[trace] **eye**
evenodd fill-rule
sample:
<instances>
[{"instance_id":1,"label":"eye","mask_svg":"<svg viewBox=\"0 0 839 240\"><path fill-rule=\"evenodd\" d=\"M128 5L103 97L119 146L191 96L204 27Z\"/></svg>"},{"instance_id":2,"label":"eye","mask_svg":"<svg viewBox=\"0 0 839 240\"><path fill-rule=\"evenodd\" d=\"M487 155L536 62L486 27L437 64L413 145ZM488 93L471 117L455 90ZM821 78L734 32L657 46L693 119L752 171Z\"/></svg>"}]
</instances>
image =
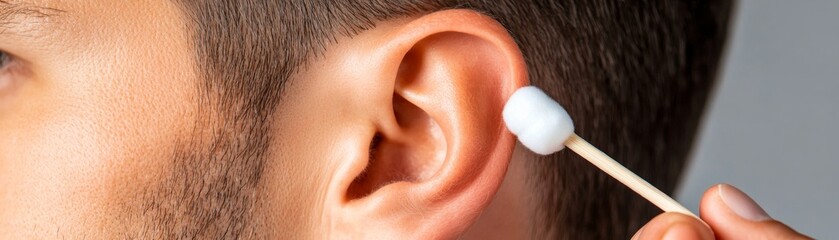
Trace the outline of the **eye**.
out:
<instances>
[{"instance_id":1,"label":"eye","mask_svg":"<svg viewBox=\"0 0 839 240\"><path fill-rule=\"evenodd\" d=\"M4 51L0 50L0 97L6 92L2 90L5 90L9 88L13 82L13 77L14 63L14 59L11 55Z\"/></svg>"},{"instance_id":2,"label":"eye","mask_svg":"<svg viewBox=\"0 0 839 240\"><path fill-rule=\"evenodd\" d=\"M0 51L0 71L2 71L10 64L11 60L12 60L10 55L7 53L1 50Z\"/></svg>"}]
</instances>

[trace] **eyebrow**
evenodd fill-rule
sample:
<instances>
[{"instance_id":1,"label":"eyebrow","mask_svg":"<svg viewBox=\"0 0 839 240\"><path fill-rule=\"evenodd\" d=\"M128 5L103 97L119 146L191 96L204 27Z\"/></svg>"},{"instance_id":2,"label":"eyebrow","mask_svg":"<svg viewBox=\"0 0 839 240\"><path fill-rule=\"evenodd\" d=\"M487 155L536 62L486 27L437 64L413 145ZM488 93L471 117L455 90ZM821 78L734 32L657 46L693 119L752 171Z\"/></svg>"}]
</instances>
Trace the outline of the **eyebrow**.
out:
<instances>
[{"instance_id":1,"label":"eyebrow","mask_svg":"<svg viewBox=\"0 0 839 240\"><path fill-rule=\"evenodd\" d=\"M59 9L48 7L38 6L33 4L27 3L11 2L7 0L0 0L0 33L4 33L6 30L14 25L26 20L41 19L41 20L51 18L54 16L64 13L65 11Z\"/></svg>"}]
</instances>

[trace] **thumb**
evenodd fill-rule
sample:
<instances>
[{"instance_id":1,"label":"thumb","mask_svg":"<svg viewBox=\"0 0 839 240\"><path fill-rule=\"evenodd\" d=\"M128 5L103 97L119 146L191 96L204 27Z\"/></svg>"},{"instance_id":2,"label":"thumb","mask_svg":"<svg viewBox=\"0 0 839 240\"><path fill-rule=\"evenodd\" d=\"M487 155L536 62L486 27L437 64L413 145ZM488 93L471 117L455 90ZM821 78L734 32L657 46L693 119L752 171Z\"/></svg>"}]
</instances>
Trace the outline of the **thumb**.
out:
<instances>
[{"instance_id":1,"label":"thumb","mask_svg":"<svg viewBox=\"0 0 839 240\"><path fill-rule=\"evenodd\" d=\"M774 220L753 200L747 195L738 189L728 184L718 184L705 192L700 205L700 211L701 217L706 223L710 225L718 239L812 239L795 231L781 222Z\"/></svg>"}]
</instances>

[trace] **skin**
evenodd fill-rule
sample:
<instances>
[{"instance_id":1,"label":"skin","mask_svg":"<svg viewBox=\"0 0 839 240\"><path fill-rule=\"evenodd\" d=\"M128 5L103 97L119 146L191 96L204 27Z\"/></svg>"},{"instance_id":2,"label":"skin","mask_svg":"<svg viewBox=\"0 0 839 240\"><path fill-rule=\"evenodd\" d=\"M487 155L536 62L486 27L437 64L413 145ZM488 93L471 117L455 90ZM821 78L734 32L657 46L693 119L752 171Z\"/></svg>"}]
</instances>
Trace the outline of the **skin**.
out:
<instances>
[{"instance_id":1,"label":"skin","mask_svg":"<svg viewBox=\"0 0 839 240\"><path fill-rule=\"evenodd\" d=\"M482 210L489 216L517 216L519 225L528 226L524 204L510 196L522 196L523 183L506 182L502 191L498 191L505 176L521 176L521 165L507 170L515 145L513 136L504 130L500 117L501 105L513 90L526 83L523 61L517 48L501 26L488 18L471 12L455 11L419 18L394 20L361 35L332 46L324 58L314 61L309 69L295 76L275 117L283 122L271 129L278 137L272 144L254 210L263 214L253 216L257 226L273 226L254 236L295 237L352 236L361 237L402 235L447 238L463 235L468 229L479 235L489 232L471 225L493 227L500 225L488 217L478 218ZM15 15L0 37L0 48L13 58L0 76L3 88L0 100L0 238L57 238L61 237L116 238L143 228L144 222L121 215L138 209L137 196L154 187L173 169L173 142L194 141L190 132L196 125L193 119L200 118L196 89L195 58L179 10L167 1L119 2L102 0L85 2L69 1L24 2L22 6L36 7L50 15L38 16ZM367 165L369 145L377 131L382 138L375 165ZM402 61L426 62L429 67L411 68ZM370 176L364 181L352 183L363 170ZM452 22L472 21L455 29ZM523 234L522 228L506 234ZM456 47L467 42L472 48ZM467 49L472 55L458 54ZM469 58L485 59L476 63Z\"/></svg>"},{"instance_id":2,"label":"skin","mask_svg":"<svg viewBox=\"0 0 839 240\"><path fill-rule=\"evenodd\" d=\"M274 137L254 205L254 225L263 228L252 235L280 238L416 238L423 239L478 238L525 239L536 223L528 209L538 209L525 182L527 156L502 124L500 111L509 94L528 83L525 63L514 41L500 24L483 15L463 10L447 10L423 16L387 21L350 39L340 38L324 55L294 76L274 117L279 122L271 130ZM195 141L191 131L202 117L198 106L194 57L187 30L177 7L166 1L41 1L24 3L54 9L39 17L16 16L0 35L0 48L14 58L0 73L0 239L61 238L119 239L123 234L142 230L144 222L122 216L142 205L135 197L161 183L173 165L174 142ZM376 149L370 157L371 142L377 142ZM660 235L641 235L646 240Z\"/></svg>"},{"instance_id":3,"label":"skin","mask_svg":"<svg viewBox=\"0 0 839 240\"><path fill-rule=\"evenodd\" d=\"M41 9L50 16L30 16L18 15L0 36L0 48L13 55L14 61L0 78L7 83L0 97L0 212L0 236L4 238L54 238L58 236L105 236L120 200L137 192L154 182L170 164L171 140L184 138L193 125L188 116L195 116L194 90L195 75L185 69L191 69L191 52L175 8L167 4L147 5L141 2L98 1L91 3L72 1L30 3L62 11Z\"/></svg>"}]
</instances>

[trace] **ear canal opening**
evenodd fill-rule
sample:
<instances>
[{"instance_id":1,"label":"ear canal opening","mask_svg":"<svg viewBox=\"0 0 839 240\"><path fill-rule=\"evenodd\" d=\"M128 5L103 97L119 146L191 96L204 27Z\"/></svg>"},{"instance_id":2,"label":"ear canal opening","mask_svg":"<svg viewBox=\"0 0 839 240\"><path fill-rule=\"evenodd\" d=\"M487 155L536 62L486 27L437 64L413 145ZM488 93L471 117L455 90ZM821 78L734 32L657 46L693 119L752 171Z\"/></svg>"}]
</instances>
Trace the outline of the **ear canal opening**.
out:
<instances>
[{"instance_id":1,"label":"ear canal opening","mask_svg":"<svg viewBox=\"0 0 839 240\"><path fill-rule=\"evenodd\" d=\"M416 182L426 180L440 169L445 158L446 142L441 129L426 112L403 97L395 94L393 98L393 104L396 123L399 130L388 135L378 133L371 139L368 154L368 161L363 171L353 180L347 191L347 200L359 199L369 195L386 185L398 182Z\"/></svg>"},{"instance_id":2,"label":"ear canal opening","mask_svg":"<svg viewBox=\"0 0 839 240\"><path fill-rule=\"evenodd\" d=\"M360 198L364 197L368 195L373 191L373 187L369 182L369 172L370 166L376 164L376 158L378 149L383 137L378 131L371 140L368 151L368 160L367 165L363 171L356 177L350 185L347 194L347 198L351 200Z\"/></svg>"}]
</instances>

